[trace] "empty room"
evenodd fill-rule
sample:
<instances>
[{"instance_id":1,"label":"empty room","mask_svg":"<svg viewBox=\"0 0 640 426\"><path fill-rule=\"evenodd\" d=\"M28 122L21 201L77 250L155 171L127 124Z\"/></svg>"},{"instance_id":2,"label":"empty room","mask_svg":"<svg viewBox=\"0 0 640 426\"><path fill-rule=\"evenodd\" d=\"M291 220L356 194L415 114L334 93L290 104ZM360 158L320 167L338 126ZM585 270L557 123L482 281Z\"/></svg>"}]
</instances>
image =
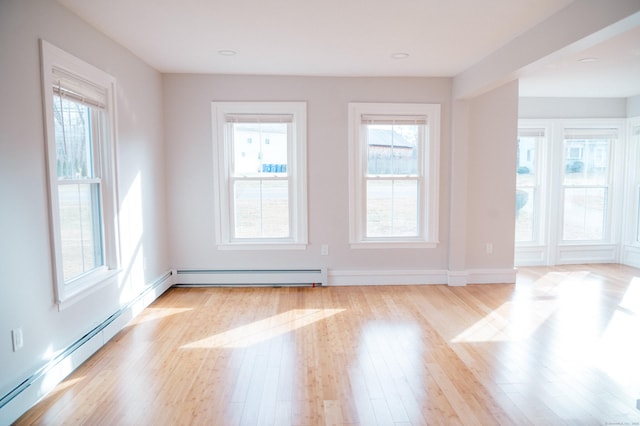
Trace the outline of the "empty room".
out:
<instances>
[{"instance_id":1,"label":"empty room","mask_svg":"<svg viewBox=\"0 0 640 426\"><path fill-rule=\"evenodd\" d=\"M302 1L134 0L0 0L0 236L0 424L415 425L438 424L640 424L640 77L640 0L494 0Z\"/></svg>"}]
</instances>

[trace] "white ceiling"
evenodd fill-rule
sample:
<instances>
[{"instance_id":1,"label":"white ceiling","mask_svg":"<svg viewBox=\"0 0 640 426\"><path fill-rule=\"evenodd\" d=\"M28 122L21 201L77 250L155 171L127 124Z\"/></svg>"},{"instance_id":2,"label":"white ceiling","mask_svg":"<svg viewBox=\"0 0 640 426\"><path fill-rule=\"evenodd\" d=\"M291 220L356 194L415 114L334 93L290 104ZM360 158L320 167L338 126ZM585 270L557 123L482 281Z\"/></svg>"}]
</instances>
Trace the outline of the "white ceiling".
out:
<instances>
[{"instance_id":1,"label":"white ceiling","mask_svg":"<svg viewBox=\"0 0 640 426\"><path fill-rule=\"evenodd\" d=\"M520 96L556 97L602 97L623 98L640 95L640 26L638 26L586 49L562 55L558 58L539 67L535 67L530 71L524 72L520 78Z\"/></svg>"},{"instance_id":2,"label":"white ceiling","mask_svg":"<svg viewBox=\"0 0 640 426\"><path fill-rule=\"evenodd\" d=\"M57 0L96 28L127 48L157 70L168 73L260 74L279 75L351 76L455 76L568 5L572 0L328 0L319 1L301 0L181 0ZM625 97L640 94L640 33L636 30L572 56L558 58L556 63L522 74L521 92L538 96L606 96ZM575 60L587 56L599 57L597 62L581 63ZM409 53L405 59L392 59L394 53ZM218 53L225 50L237 52L234 56L225 56ZM602 78L605 71L615 75L613 79ZM599 90L594 91L593 78L597 81Z\"/></svg>"}]
</instances>

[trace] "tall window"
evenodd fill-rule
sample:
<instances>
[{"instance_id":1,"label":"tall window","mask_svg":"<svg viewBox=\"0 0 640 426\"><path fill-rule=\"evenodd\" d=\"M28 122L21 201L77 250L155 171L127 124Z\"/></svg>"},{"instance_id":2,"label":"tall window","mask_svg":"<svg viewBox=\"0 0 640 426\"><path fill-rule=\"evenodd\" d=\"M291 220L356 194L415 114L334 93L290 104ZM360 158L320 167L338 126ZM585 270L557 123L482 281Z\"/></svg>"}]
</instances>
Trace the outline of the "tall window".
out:
<instances>
[{"instance_id":1,"label":"tall window","mask_svg":"<svg viewBox=\"0 0 640 426\"><path fill-rule=\"evenodd\" d=\"M539 241L540 215L540 190L541 183L540 162L542 145L545 137L545 128L522 128L518 130L516 176L516 227L515 238L517 243L533 243Z\"/></svg>"},{"instance_id":2,"label":"tall window","mask_svg":"<svg viewBox=\"0 0 640 426\"><path fill-rule=\"evenodd\" d=\"M42 41L42 57L46 123L47 151L50 197L50 211L54 257L54 265L58 302L64 302L107 279L114 274L117 267L114 190L115 186L113 128L113 96L114 81L112 77L47 43Z\"/></svg>"},{"instance_id":3,"label":"tall window","mask_svg":"<svg viewBox=\"0 0 640 426\"><path fill-rule=\"evenodd\" d=\"M584 241L602 241L609 238L608 232L607 219L609 208L611 177L610 167L611 163L613 143L618 138L617 129L571 128L564 128L564 155L562 187L563 205L562 240L567 242Z\"/></svg>"},{"instance_id":4,"label":"tall window","mask_svg":"<svg viewBox=\"0 0 640 426\"><path fill-rule=\"evenodd\" d=\"M288 246L306 244L306 175L305 171L306 133L306 104L287 102L250 103L214 102L212 106L215 148L218 161L217 190L219 210L217 229L218 240L222 247L227 246L245 247L258 246L266 247L272 244Z\"/></svg>"},{"instance_id":5,"label":"tall window","mask_svg":"<svg viewBox=\"0 0 640 426\"><path fill-rule=\"evenodd\" d=\"M631 159L631 164L635 164L634 173L634 183L633 188L634 188L636 204L635 217L635 244L640 246L640 125L634 125L631 129L631 144L633 144L633 148L632 152L635 152L635 157Z\"/></svg>"},{"instance_id":6,"label":"tall window","mask_svg":"<svg viewBox=\"0 0 640 426\"><path fill-rule=\"evenodd\" d=\"M627 215L626 224L631 220L630 208L624 206L624 159L622 155L624 144L623 121L607 119L555 119L548 120L524 119L519 121L516 179L516 265L554 264L616 261L621 236L631 234L623 230L623 221L619 219ZM626 207L627 214L622 213Z\"/></svg>"},{"instance_id":7,"label":"tall window","mask_svg":"<svg viewBox=\"0 0 640 426\"><path fill-rule=\"evenodd\" d=\"M349 108L350 132L350 176L351 242L356 248L360 245L371 247L375 246L432 247L438 242L438 190L440 105L430 104L392 104L350 103Z\"/></svg>"}]
</instances>

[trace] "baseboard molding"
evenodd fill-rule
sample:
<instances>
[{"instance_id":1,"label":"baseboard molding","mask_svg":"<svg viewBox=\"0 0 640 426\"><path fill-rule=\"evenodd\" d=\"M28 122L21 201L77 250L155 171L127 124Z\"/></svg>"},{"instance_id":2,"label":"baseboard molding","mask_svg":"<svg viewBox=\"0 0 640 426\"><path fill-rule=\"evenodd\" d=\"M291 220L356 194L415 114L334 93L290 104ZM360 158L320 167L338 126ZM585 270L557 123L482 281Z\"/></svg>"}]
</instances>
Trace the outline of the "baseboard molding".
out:
<instances>
[{"instance_id":1,"label":"baseboard molding","mask_svg":"<svg viewBox=\"0 0 640 426\"><path fill-rule=\"evenodd\" d=\"M180 269L174 270L174 286L179 287L237 286L281 286L320 285L327 284L327 268L303 268L301 269L257 269L253 270L245 269L230 269L226 270L218 269Z\"/></svg>"},{"instance_id":2,"label":"baseboard molding","mask_svg":"<svg viewBox=\"0 0 640 426\"><path fill-rule=\"evenodd\" d=\"M375 285L414 285L437 284L447 284L447 272L439 270L328 270L328 279L329 285L336 286L352 286Z\"/></svg>"},{"instance_id":3,"label":"baseboard molding","mask_svg":"<svg viewBox=\"0 0 640 426\"><path fill-rule=\"evenodd\" d=\"M44 366L36 371L9 392L0 398L0 424L11 424L59 384L66 377L97 351L123 328L131 320L169 288L173 285L173 275L171 271L167 273L145 288L137 297L94 328L88 333L63 350Z\"/></svg>"},{"instance_id":4,"label":"baseboard molding","mask_svg":"<svg viewBox=\"0 0 640 426\"><path fill-rule=\"evenodd\" d=\"M433 270L328 270L328 284L334 286L398 285L416 285L447 284L451 286L463 286L468 284L515 283L516 269L479 269L459 271Z\"/></svg>"},{"instance_id":5,"label":"baseboard molding","mask_svg":"<svg viewBox=\"0 0 640 426\"><path fill-rule=\"evenodd\" d=\"M509 269L477 269L469 270L469 280L468 284L512 284L516 282L517 268L511 268Z\"/></svg>"}]
</instances>

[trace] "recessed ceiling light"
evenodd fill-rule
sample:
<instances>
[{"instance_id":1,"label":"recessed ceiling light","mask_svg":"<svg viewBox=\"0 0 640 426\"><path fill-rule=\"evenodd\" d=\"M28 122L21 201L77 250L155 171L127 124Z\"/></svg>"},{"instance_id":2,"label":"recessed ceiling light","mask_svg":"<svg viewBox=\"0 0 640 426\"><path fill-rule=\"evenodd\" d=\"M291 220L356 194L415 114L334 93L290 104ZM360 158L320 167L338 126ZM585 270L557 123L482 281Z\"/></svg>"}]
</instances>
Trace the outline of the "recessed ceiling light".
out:
<instances>
[{"instance_id":1,"label":"recessed ceiling light","mask_svg":"<svg viewBox=\"0 0 640 426\"><path fill-rule=\"evenodd\" d=\"M233 56L237 54L237 52L233 50L219 50L218 53L219 54L223 56Z\"/></svg>"},{"instance_id":2,"label":"recessed ceiling light","mask_svg":"<svg viewBox=\"0 0 640 426\"><path fill-rule=\"evenodd\" d=\"M598 58L594 57L585 57L580 59L579 58L578 62L585 63L589 62L593 62L598 61Z\"/></svg>"},{"instance_id":3,"label":"recessed ceiling light","mask_svg":"<svg viewBox=\"0 0 640 426\"><path fill-rule=\"evenodd\" d=\"M396 59L404 59L410 56L409 53L401 52L396 52L391 55L391 58Z\"/></svg>"}]
</instances>

